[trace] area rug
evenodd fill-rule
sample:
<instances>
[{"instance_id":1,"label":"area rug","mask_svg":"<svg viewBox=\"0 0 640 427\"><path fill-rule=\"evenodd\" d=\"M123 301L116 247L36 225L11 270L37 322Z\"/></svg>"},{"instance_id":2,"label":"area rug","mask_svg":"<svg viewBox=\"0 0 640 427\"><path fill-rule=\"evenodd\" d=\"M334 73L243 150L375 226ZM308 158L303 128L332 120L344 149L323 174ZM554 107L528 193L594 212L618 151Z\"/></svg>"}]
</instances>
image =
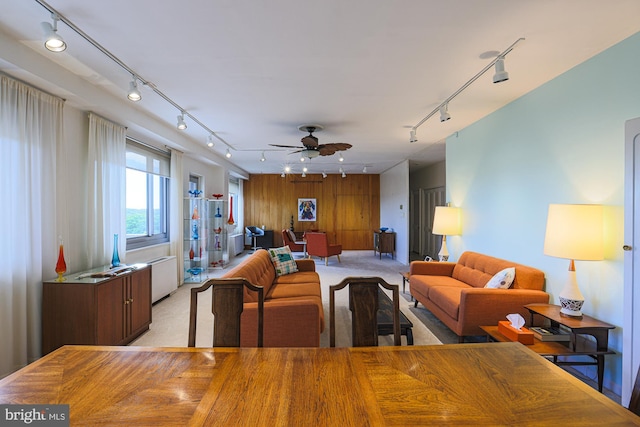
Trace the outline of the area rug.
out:
<instances>
[{"instance_id":1,"label":"area rug","mask_svg":"<svg viewBox=\"0 0 640 427\"><path fill-rule=\"evenodd\" d=\"M329 286L339 283L347 276L379 276L389 283L400 285L400 309L413 324L414 345L430 345L445 342L437 337L424 322L429 317L420 312L429 312L423 308L414 309L410 299L408 286L403 295L401 272L409 270L407 266L385 255L381 258L372 251L343 251L340 263L334 255L325 267L324 259L316 258L316 271L320 274L325 321L325 329L320 338L321 347L329 347ZM187 284L180 287L171 296L156 303L152 309L152 323L149 330L130 345L163 347L172 346L183 347L187 345L188 336L190 288L198 285ZM336 294L336 347L351 346L350 314L348 307L348 293L346 289ZM206 346L211 342L213 322L210 303L211 303L210 291L200 294L198 308L200 313L206 313L208 316L199 316L197 330L197 346ZM237 264L251 254L245 253L233 259L230 266L223 270L213 270L208 277L220 277L232 266ZM393 345L392 336L380 336L378 345ZM402 345L406 345L406 337L402 336ZM452 339L443 335L447 343Z\"/></svg>"}]
</instances>

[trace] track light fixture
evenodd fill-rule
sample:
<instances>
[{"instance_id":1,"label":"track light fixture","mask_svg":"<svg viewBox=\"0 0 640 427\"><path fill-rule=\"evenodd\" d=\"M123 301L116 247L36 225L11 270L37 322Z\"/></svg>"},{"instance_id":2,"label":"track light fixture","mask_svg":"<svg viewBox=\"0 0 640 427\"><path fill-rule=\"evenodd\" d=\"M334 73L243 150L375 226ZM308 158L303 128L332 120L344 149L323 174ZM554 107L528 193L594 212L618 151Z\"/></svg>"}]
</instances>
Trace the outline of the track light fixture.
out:
<instances>
[{"instance_id":1,"label":"track light fixture","mask_svg":"<svg viewBox=\"0 0 640 427\"><path fill-rule=\"evenodd\" d=\"M185 121L184 120L184 112L177 117L177 129L179 130L183 130L187 129L187 125Z\"/></svg>"},{"instance_id":2,"label":"track light fixture","mask_svg":"<svg viewBox=\"0 0 640 427\"><path fill-rule=\"evenodd\" d=\"M414 143L418 141L418 140L416 136L416 130L414 129L413 128L410 132L410 143Z\"/></svg>"},{"instance_id":3,"label":"track light fixture","mask_svg":"<svg viewBox=\"0 0 640 427\"><path fill-rule=\"evenodd\" d=\"M136 102L141 100L142 98L140 91L138 89L136 80L135 75L133 79L130 83L129 86L129 90L127 96L129 100Z\"/></svg>"},{"instance_id":4,"label":"track light fixture","mask_svg":"<svg viewBox=\"0 0 640 427\"><path fill-rule=\"evenodd\" d=\"M214 138L212 134L211 133L208 137L208 139L207 146L211 148L212 148L215 144L213 140Z\"/></svg>"},{"instance_id":5,"label":"track light fixture","mask_svg":"<svg viewBox=\"0 0 640 427\"><path fill-rule=\"evenodd\" d=\"M327 178L327 174L324 172L322 172L322 178Z\"/></svg>"},{"instance_id":6,"label":"track light fixture","mask_svg":"<svg viewBox=\"0 0 640 427\"><path fill-rule=\"evenodd\" d=\"M44 45L49 51L56 52L61 52L65 50L67 46L65 42L61 36L57 32L57 23L60 19L57 13L52 13L51 15L53 23L45 22L40 23L44 33Z\"/></svg>"},{"instance_id":7,"label":"track light fixture","mask_svg":"<svg viewBox=\"0 0 640 427\"><path fill-rule=\"evenodd\" d=\"M261 163L262 162L266 161L266 159L263 151L260 159Z\"/></svg>"},{"instance_id":8,"label":"track light fixture","mask_svg":"<svg viewBox=\"0 0 640 427\"><path fill-rule=\"evenodd\" d=\"M451 116L448 111L448 103L440 107L440 121L443 122L444 122L451 119Z\"/></svg>"},{"instance_id":9,"label":"track light fixture","mask_svg":"<svg viewBox=\"0 0 640 427\"><path fill-rule=\"evenodd\" d=\"M301 177L305 178L306 177L306 173L304 170L301 175Z\"/></svg>"},{"instance_id":10,"label":"track light fixture","mask_svg":"<svg viewBox=\"0 0 640 427\"><path fill-rule=\"evenodd\" d=\"M365 173L367 173L367 168L366 164L363 168L362 172Z\"/></svg>"},{"instance_id":11,"label":"track light fixture","mask_svg":"<svg viewBox=\"0 0 640 427\"><path fill-rule=\"evenodd\" d=\"M283 171L280 176L284 178L286 176L284 171Z\"/></svg>"},{"instance_id":12,"label":"track light fixture","mask_svg":"<svg viewBox=\"0 0 640 427\"><path fill-rule=\"evenodd\" d=\"M346 178L346 173L344 172L342 172L341 176L342 178Z\"/></svg>"},{"instance_id":13,"label":"track light fixture","mask_svg":"<svg viewBox=\"0 0 640 427\"><path fill-rule=\"evenodd\" d=\"M229 150L229 148L227 148L225 155L226 158L231 158L232 156L232 155Z\"/></svg>"},{"instance_id":14,"label":"track light fixture","mask_svg":"<svg viewBox=\"0 0 640 427\"><path fill-rule=\"evenodd\" d=\"M504 61L504 57L498 57L498 58L495 63L495 73L493 77L493 83L499 83L505 81L509 79L509 75L507 71L505 71Z\"/></svg>"},{"instance_id":15,"label":"track light fixture","mask_svg":"<svg viewBox=\"0 0 640 427\"><path fill-rule=\"evenodd\" d=\"M344 159L341 153L339 155L339 161L342 162L344 161Z\"/></svg>"},{"instance_id":16,"label":"track light fixture","mask_svg":"<svg viewBox=\"0 0 640 427\"><path fill-rule=\"evenodd\" d=\"M519 38L505 50L473 77L446 99L436 107L416 125L412 127L411 133L410 142L416 142L415 135L416 129L439 111L441 115L441 121L449 120L450 116L447 111L448 107L448 103L495 65L496 71L495 75L493 77L493 82L498 83L509 79L508 73L504 69L504 60L507 54L511 52L519 42L525 40L525 38ZM446 114L443 115L443 107L444 107Z\"/></svg>"},{"instance_id":17,"label":"track light fixture","mask_svg":"<svg viewBox=\"0 0 640 427\"><path fill-rule=\"evenodd\" d=\"M184 122L184 115L188 116L195 123L211 135L230 148L235 149L234 147L214 132L196 117L188 112L165 94L153 83L145 79L139 74L115 55L100 44L72 22L48 4L43 0L36 0L36 2L51 14L53 23L46 22L42 22L41 26L44 31L45 41L45 46L49 51L60 52L65 50L67 46L63 39L57 32L57 22L61 21L87 42L124 70L130 75L134 76L133 83L137 86L138 81L145 87L149 88L165 101L182 113L178 120L184 123L182 129L186 129L186 125Z\"/></svg>"}]
</instances>

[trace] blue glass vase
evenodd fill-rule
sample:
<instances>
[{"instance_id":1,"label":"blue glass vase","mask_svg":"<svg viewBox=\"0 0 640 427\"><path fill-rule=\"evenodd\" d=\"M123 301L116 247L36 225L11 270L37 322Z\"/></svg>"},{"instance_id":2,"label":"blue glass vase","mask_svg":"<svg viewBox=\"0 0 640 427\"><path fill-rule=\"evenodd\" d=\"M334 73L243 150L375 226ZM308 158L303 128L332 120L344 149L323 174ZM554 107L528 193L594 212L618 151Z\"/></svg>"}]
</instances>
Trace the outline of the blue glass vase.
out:
<instances>
[{"instance_id":1,"label":"blue glass vase","mask_svg":"<svg viewBox=\"0 0 640 427\"><path fill-rule=\"evenodd\" d=\"M114 242L113 253L111 263L111 267L116 267L120 266L120 260L118 252L118 234L114 234Z\"/></svg>"}]
</instances>

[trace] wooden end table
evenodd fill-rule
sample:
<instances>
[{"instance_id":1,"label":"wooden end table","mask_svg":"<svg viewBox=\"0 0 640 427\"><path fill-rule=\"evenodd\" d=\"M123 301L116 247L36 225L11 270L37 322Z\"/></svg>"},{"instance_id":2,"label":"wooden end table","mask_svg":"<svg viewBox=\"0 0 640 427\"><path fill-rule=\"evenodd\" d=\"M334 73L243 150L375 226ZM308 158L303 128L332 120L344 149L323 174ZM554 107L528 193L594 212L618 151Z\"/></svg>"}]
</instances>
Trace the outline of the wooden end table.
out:
<instances>
[{"instance_id":1,"label":"wooden end table","mask_svg":"<svg viewBox=\"0 0 640 427\"><path fill-rule=\"evenodd\" d=\"M585 315L580 318L570 317L560 314L560 306L548 304L529 304L524 307L530 312L530 325L534 324L535 316L541 316L553 327L564 326L570 330L570 341L541 341L536 338L533 344L526 347L545 357L550 357L555 365L597 365L598 379L598 390L602 393L605 360L604 356L616 353L608 349L608 331L615 328L615 326ZM482 330L486 332L488 339L500 342L507 342L511 341L499 332L497 326L481 326ZM565 360L559 361L557 357L575 357L578 356L586 356L594 361L574 360ZM590 340L576 340L577 335L592 335L595 339L595 343Z\"/></svg>"}]
</instances>

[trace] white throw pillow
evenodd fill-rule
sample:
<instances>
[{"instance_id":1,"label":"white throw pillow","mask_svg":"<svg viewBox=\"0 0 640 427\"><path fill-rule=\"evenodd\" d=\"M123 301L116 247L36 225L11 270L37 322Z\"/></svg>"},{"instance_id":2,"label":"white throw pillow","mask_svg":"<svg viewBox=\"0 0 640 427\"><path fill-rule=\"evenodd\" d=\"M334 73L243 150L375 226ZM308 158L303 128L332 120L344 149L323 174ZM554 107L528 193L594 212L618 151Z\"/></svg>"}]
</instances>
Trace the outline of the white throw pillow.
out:
<instances>
[{"instance_id":1,"label":"white throw pillow","mask_svg":"<svg viewBox=\"0 0 640 427\"><path fill-rule=\"evenodd\" d=\"M499 288L504 289L508 289L511 285L515 277L515 267L511 267L503 270L497 273L489 280L485 286L485 288L492 288L496 289Z\"/></svg>"}]
</instances>

